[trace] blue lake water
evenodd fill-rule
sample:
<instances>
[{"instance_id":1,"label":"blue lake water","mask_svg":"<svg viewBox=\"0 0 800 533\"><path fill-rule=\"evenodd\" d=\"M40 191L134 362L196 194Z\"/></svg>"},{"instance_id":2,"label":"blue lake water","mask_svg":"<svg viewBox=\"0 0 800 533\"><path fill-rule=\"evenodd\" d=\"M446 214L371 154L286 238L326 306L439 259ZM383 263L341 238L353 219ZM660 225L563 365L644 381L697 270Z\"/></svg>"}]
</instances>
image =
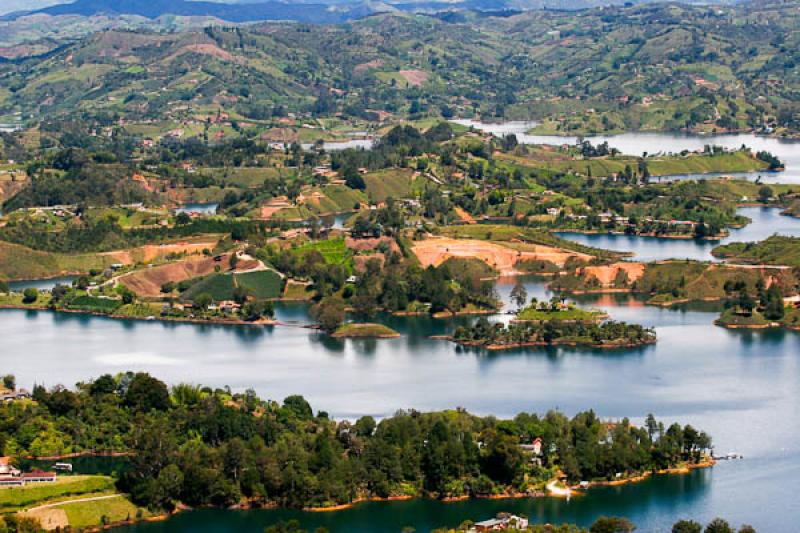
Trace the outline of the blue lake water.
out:
<instances>
[{"instance_id":1,"label":"blue lake water","mask_svg":"<svg viewBox=\"0 0 800 533\"><path fill-rule=\"evenodd\" d=\"M76 276L59 276L59 277L43 279L22 280L14 281L8 283L10 290L17 292L21 292L27 288L35 288L38 290L49 290L58 285L71 285L76 278Z\"/></svg>"},{"instance_id":2,"label":"blue lake water","mask_svg":"<svg viewBox=\"0 0 800 533\"><path fill-rule=\"evenodd\" d=\"M599 135L582 137L596 145L607 141L611 147L619 149L621 153L630 155L679 153L684 150L692 151L702 149L707 145L721 146L730 149L737 149L744 145L755 151L767 150L784 162L787 169L783 172L764 172L713 174L702 174L678 176L680 179L717 177L723 175L755 180L759 178L766 183L800 183L800 140L783 139L752 134L729 134L707 135L651 132L631 132L614 135ZM535 126L535 122L514 121L501 123L485 123L469 120L459 120L454 122L500 136L514 133L521 144L545 144L550 145L575 144L579 139L574 136L534 135L525 133Z\"/></svg>"},{"instance_id":3,"label":"blue lake water","mask_svg":"<svg viewBox=\"0 0 800 533\"><path fill-rule=\"evenodd\" d=\"M217 213L218 203L188 203L174 210L176 214L183 213L197 213L203 215L213 215Z\"/></svg>"},{"instance_id":4,"label":"blue lake water","mask_svg":"<svg viewBox=\"0 0 800 533\"><path fill-rule=\"evenodd\" d=\"M333 340L298 327L243 327L135 322L66 314L14 310L0 311L0 337L5 339L0 364L23 384L71 384L101 373L128 370L146 370L172 383L187 381L242 390L252 386L265 398L281 399L290 394L303 393L315 408L329 411L333 416L352 419L364 414L384 417L399 408L440 409L462 406L476 413L510 416L520 411L542 412L555 407L569 414L593 407L602 418L615 419L627 416L639 420L650 411L663 420L691 423L712 433L718 452L738 451L747 457L689 477L668 478L566 502L550 500L477 501L446 505L434 502L374 503L340 514L302 515L309 524L323 524L335 531L397 531L399 523L416 526L418 531L493 515L497 510L517 510L551 522L576 521L586 525L600 514L625 514L638 523L641 531L666 531L678 517L689 516L705 520L720 514L738 523L751 521L760 531L793 532L800 509L792 489L800 472L800 414L796 408L800 397L800 334L780 331L736 332L712 326L720 306L708 304L667 309L646 306L628 295L581 298L581 305L607 310L613 318L655 326L660 340L655 346L611 352L568 349L531 349L491 354L462 349L427 337L448 331L467 318L440 320L423 317L386 319L404 337L384 340ZM184 514L163 524L145 524L135 528L150 531L261 531L264 526L286 516L287 511L220 512ZM304 306L279 306L280 319L305 321ZM527 280L528 293L545 298L548 294L540 280ZM506 299L515 280L500 280L498 288Z\"/></svg>"},{"instance_id":5,"label":"blue lake water","mask_svg":"<svg viewBox=\"0 0 800 533\"><path fill-rule=\"evenodd\" d=\"M730 229L730 235L718 241L687 239L672 239L614 234L587 234L567 232L558 232L561 236L573 241L594 247L618 251L626 251L635 253L632 259L643 261L652 261L670 259L716 260L711 254L711 250L718 245L733 242L752 242L762 240L774 234L794 236L800 236L800 219L781 215L779 209L758 207L738 208L739 213L751 219L751 223L741 229Z\"/></svg>"},{"instance_id":6,"label":"blue lake water","mask_svg":"<svg viewBox=\"0 0 800 533\"><path fill-rule=\"evenodd\" d=\"M600 515L626 515L636 523L639 531L668 532L674 520L689 517L703 521L722 515L735 524L751 523L761 532L794 533L800 520L800 503L795 494L800 467L800 334L786 331L731 331L712 325L721 305L707 303L670 308L650 307L630 295L581 296L579 305L606 310L614 318L657 328L657 345L611 352L562 348L534 348L489 354L430 339L473 319L464 317L450 320L421 317L381 319L402 334L402 338L378 340L335 340L296 326L247 327L128 321L42 311L0 310L0 364L5 372L15 373L21 386L68 384L109 372L145 370L171 383L190 382L243 390L253 386L262 397L279 400L291 394L302 393L316 408L349 420L365 414L383 417L400 408L443 409L461 406L475 413L512 416L518 412L558 409L568 414L591 408L606 420L628 417L640 422L648 412L667 422L690 423L711 433L718 453L737 451L746 457L686 476L659 476L638 485L592 490L588 496L567 501L550 499L478 500L447 504L432 501L372 502L340 513L314 514L283 510L187 512L167 521L122 528L144 533L179 532L261 532L265 526L287 517L299 517L306 527L326 526L333 532L396 532L408 525L419 531L492 516L499 511L523 512L538 521L590 523ZM639 252L639 258L690 257L706 258L712 244L691 241L627 239L589 244ZM740 240L760 239L776 231L797 234L800 220L779 216L774 210L747 209L754 224L731 237ZM305 305L278 305L278 319L299 325L308 321ZM526 278L528 293L543 299L550 296L542 280ZM500 279L497 288L506 302L516 279Z\"/></svg>"}]
</instances>

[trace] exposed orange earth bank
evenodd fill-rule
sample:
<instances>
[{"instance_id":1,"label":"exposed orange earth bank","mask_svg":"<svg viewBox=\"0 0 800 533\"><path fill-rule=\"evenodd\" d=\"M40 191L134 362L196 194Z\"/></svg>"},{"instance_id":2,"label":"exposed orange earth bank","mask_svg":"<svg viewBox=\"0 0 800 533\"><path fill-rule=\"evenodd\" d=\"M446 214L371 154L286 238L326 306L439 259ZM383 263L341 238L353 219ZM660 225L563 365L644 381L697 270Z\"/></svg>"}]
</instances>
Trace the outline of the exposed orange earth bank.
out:
<instances>
[{"instance_id":1,"label":"exposed orange earth bank","mask_svg":"<svg viewBox=\"0 0 800 533\"><path fill-rule=\"evenodd\" d=\"M219 262L212 257L202 256L189 257L179 261L140 270L120 276L117 281L122 283L138 295L145 297L161 297L161 286L168 282L176 283L197 277L209 275L215 272L215 267L219 266L221 270L226 271L230 269L230 255L224 255ZM258 260L239 260L236 271L248 271L262 266Z\"/></svg>"},{"instance_id":2,"label":"exposed orange earth bank","mask_svg":"<svg viewBox=\"0 0 800 533\"><path fill-rule=\"evenodd\" d=\"M619 262L608 265L601 265L583 266L578 269L578 274L587 279L593 277L597 279L601 285L605 287L612 286L620 272L625 272L629 283L633 283L642 277L645 271L645 264L641 263L627 262Z\"/></svg>"},{"instance_id":3,"label":"exposed orange earth bank","mask_svg":"<svg viewBox=\"0 0 800 533\"><path fill-rule=\"evenodd\" d=\"M522 261L545 260L563 268L568 258L576 258L588 261L591 256L554 247L532 244L523 244L515 243L515 249L491 242L465 239L455 239L440 237L432 237L426 240L414 242L412 249L423 267L438 266L450 258L474 258L479 259L495 269L502 275L512 275L516 273L515 265Z\"/></svg>"},{"instance_id":4,"label":"exposed orange earth bank","mask_svg":"<svg viewBox=\"0 0 800 533\"><path fill-rule=\"evenodd\" d=\"M213 249L218 242L215 240L203 240L194 242L184 242L156 245L146 245L129 250L124 250L105 252L97 255L109 257L122 264L128 265L138 262L148 262L165 257L171 254L193 254L202 252L205 249Z\"/></svg>"}]
</instances>

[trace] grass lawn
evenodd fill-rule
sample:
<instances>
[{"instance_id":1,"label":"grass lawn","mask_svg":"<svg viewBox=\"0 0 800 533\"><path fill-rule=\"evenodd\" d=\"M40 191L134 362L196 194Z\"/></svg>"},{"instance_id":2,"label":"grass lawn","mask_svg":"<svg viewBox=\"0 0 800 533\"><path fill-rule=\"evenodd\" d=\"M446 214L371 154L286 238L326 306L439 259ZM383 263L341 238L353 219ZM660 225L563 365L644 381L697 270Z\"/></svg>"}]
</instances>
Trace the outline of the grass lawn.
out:
<instances>
[{"instance_id":1,"label":"grass lawn","mask_svg":"<svg viewBox=\"0 0 800 533\"><path fill-rule=\"evenodd\" d=\"M763 241L751 243L736 242L715 247L712 251L713 256L728 258L731 262L738 263L784 265L795 267L800 266L800 238L785 236L774 235Z\"/></svg>"},{"instance_id":2,"label":"grass lawn","mask_svg":"<svg viewBox=\"0 0 800 533\"><path fill-rule=\"evenodd\" d=\"M380 171L368 173L363 176L366 186L366 190L370 200L373 203L383 202L390 197L397 199L405 198L409 196L411 192L412 178L413 172L408 169L389 169Z\"/></svg>"},{"instance_id":3,"label":"grass lawn","mask_svg":"<svg viewBox=\"0 0 800 533\"><path fill-rule=\"evenodd\" d=\"M287 300L309 300L314 296L314 291L307 291L308 285L290 280L287 284L283 298Z\"/></svg>"},{"instance_id":4,"label":"grass lawn","mask_svg":"<svg viewBox=\"0 0 800 533\"><path fill-rule=\"evenodd\" d=\"M83 254L71 255L43 252L19 245L0 241L0 279L31 279L57 276L66 272L86 272L93 268L102 269L117 261L113 257L96 254Z\"/></svg>"},{"instance_id":5,"label":"grass lawn","mask_svg":"<svg viewBox=\"0 0 800 533\"><path fill-rule=\"evenodd\" d=\"M362 202L366 202L366 198L363 192L355 190L343 185L333 184L324 186L322 191L328 199L334 203L337 207L337 211L349 211L355 209L357 204L361 204Z\"/></svg>"},{"instance_id":6,"label":"grass lawn","mask_svg":"<svg viewBox=\"0 0 800 533\"><path fill-rule=\"evenodd\" d=\"M477 224L473 225L468 225L446 226L438 228L440 234L451 238L484 240L499 241L509 241L513 239L518 239L522 236L523 232L520 228L510 225L490 224Z\"/></svg>"},{"instance_id":7,"label":"grass lawn","mask_svg":"<svg viewBox=\"0 0 800 533\"><path fill-rule=\"evenodd\" d=\"M307 243L299 248L300 253L305 253L312 250L315 250L320 252L328 264L333 264L348 265L351 263L352 253L346 246L344 237Z\"/></svg>"},{"instance_id":8,"label":"grass lawn","mask_svg":"<svg viewBox=\"0 0 800 533\"><path fill-rule=\"evenodd\" d=\"M401 335L385 325L373 323L349 323L341 326L332 335L333 337L342 338L346 337L351 338L383 338L398 337Z\"/></svg>"},{"instance_id":9,"label":"grass lawn","mask_svg":"<svg viewBox=\"0 0 800 533\"><path fill-rule=\"evenodd\" d=\"M124 305L117 309L116 313L123 316L137 318L145 318L151 316L156 316L160 313L162 304L160 303L153 303L139 302L136 303Z\"/></svg>"},{"instance_id":10,"label":"grass lawn","mask_svg":"<svg viewBox=\"0 0 800 533\"><path fill-rule=\"evenodd\" d=\"M141 516L146 517L152 515L147 510L136 506L122 495L118 497L91 501L70 503L55 507L66 512L70 526L74 528L80 528L94 526L102 524L104 516L107 522L115 522L137 518L137 513L141 511Z\"/></svg>"},{"instance_id":11,"label":"grass lawn","mask_svg":"<svg viewBox=\"0 0 800 533\"><path fill-rule=\"evenodd\" d=\"M473 258L468 258L450 257L441 264L448 268L452 275L458 280L479 279L485 279L497 276L497 271L479 259Z\"/></svg>"},{"instance_id":12,"label":"grass lawn","mask_svg":"<svg viewBox=\"0 0 800 533\"><path fill-rule=\"evenodd\" d=\"M767 165L763 162L754 158L748 152L738 151L711 156L691 154L684 156L649 157L646 160L649 171L652 176L699 173L722 172L742 172L764 169ZM565 172L569 171L587 175L591 170L591 176L604 177L623 172L628 165L636 172L639 161L637 157L623 156L581 159L566 157L557 159L550 157L538 157L535 153L531 156L525 157L499 153L498 159L508 161L525 167L542 169L554 172Z\"/></svg>"},{"instance_id":13,"label":"grass lawn","mask_svg":"<svg viewBox=\"0 0 800 533\"><path fill-rule=\"evenodd\" d=\"M273 270L264 270L262 271L253 272L242 274L236 274L235 277L236 284L240 287L247 289L258 299L265 299L278 298L281 294L283 283L281 276Z\"/></svg>"},{"instance_id":14,"label":"grass lawn","mask_svg":"<svg viewBox=\"0 0 800 533\"><path fill-rule=\"evenodd\" d=\"M87 311L106 313L110 313L119 308L122 304L122 300L95 297L87 295L83 295L75 298L68 304L68 309Z\"/></svg>"},{"instance_id":15,"label":"grass lawn","mask_svg":"<svg viewBox=\"0 0 800 533\"><path fill-rule=\"evenodd\" d=\"M208 293L214 301L229 300L233 298L234 281L232 275L226 274L212 274L200 280L192 286L181 295L181 300L192 300L201 294Z\"/></svg>"},{"instance_id":16,"label":"grass lawn","mask_svg":"<svg viewBox=\"0 0 800 533\"><path fill-rule=\"evenodd\" d=\"M60 476L55 483L45 483L33 484L20 487L13 487L0 489L0 511L6 512L34 506L53 501L61 500L88 494L103 494L115 492L114 481L110 476L99 476L77 475L75 476Z\"/></svg>"},{"instance_id":17,"label":"grass lawn","mask_svg":"<svg viewBox=\"0 0 800 533\"><path fill-rule=\"evenodd\" d=\"M572 308L553 311L536 309L532 307L524 308L515 319L523 321L599 321L605 315L597 311L589 311L578 308Z\"/></svg>"}]
</instances>

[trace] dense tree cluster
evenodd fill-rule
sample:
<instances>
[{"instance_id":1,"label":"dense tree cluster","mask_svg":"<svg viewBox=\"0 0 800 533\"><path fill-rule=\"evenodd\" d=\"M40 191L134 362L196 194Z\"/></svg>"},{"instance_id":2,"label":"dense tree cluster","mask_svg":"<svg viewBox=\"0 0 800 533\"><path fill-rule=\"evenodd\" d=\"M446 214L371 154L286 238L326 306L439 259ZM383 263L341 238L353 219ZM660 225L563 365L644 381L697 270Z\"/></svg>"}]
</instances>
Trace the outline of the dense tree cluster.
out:
<instances>
[{"instance_id":1,"label":"dense tree cluster","mask_svg":"<svg viewBox=\"0 0 800 533\"><path fill-rule=\"evenodd\" d=\"M525 321L512 323L507 326L502 323L492 323L482 316L471 326L461 326L454 331L453 339L457 342L469 345L499 347L517 347L534 344L550 345L561 344L574 344L596 346L616 345L625 346L646 344L655 341L655 332L640 325L614 321L605 321L598 323L550 320L539 322Z\"/></svg>"},{"instance_id":2,"label":"dense tree cluster","mask_svg":"<svg viewBox=\"0 0 800 533\"><path fill-rule=\"evenodd\" d=\"M26 220L16 223L11 223L0 229L0 239L24 245L39 250L66 253L99 252L140 246L146 244L162 242L172 239L207 233L230 234L236 240L255 238L266 233L270 225L259 221L211 218L194 219L185 224L177 224L171 227L125 229L112 217L101 217L73 223L63 230L54 232L36 228Z\"/></svg>"},{"instance_id":3,"label":"dense tree cluster","mask_svg":"<svg viewBox=\"0 0 800 533\"><path fill-rule=\"evenodd\" d=\"M35 403L13 402L0 406L0 447L4 456L48 455L86 450L133 451L118 484L138 503L157 509L171 508L176 504L228 506L247 498L256 503L275 502L285 506L298 507L344 503L366 495L385 496L400 494L439 496L491 494L498 491L535 489L561 469L571 481L611 478L700 460L712 444L704 433L675 424L667 428L650 417L641 429L624 420L605 424L591 411L580 413L571 419L555 411L542 416L523 413L510 420L474 416L460 410L426 413L401 411L378 422L367 415L353 422L334 420L322 412L316 414L301 396L289 396L280 404L259 399L252 390L242 394L178 384L169 391L164 383L148 375L128 373L79 384L77 389L35 387ZM519 444L542 440L541 454L533 455Z\"/></svg>"}]
</instances>

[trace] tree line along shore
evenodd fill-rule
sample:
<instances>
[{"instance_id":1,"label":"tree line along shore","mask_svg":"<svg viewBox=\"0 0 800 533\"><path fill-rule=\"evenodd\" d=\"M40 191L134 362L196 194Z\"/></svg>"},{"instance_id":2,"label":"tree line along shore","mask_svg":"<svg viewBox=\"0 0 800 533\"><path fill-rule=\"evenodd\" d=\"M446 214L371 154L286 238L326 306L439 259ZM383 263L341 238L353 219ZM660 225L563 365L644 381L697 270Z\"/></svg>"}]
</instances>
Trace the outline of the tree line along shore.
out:
<instances>
[{"instance_id":1,"label":"tree line along shore","mask_svg":"<svg viewBox=\"0 0 800 533\"><path fill-rule=\"evenodd\" d=\"M378 421L366 415L355 421L335 420L323 411L315 413L301 396L289 396L281 402L260 399L252 390L241 393L183 384L170 387L148 374L130 372L79 383L75 388L35 386L30 396L0 405L2 453L15 461L31 456L58 456L100 451L124 455L124 466L110 478L59 476L59 482L48 486L38 500L22 498L27 488L4 490L9 512L74 496L87 497L122 493L133 508L131 518L155 515L181 507L280 506L299 508L334 508L371 498L426 497L435 498L535 496L547 494L546 484L557 478L568 484L636 479L647 472L710 465L711 437L691 426L665 425L649 415L641 427L624 420L603 421L592 410L569 417L555 411L540 415L525 412L511 419L475 416L462 410L435 412L402 411Z\"/></svg>"}]
</instances>

